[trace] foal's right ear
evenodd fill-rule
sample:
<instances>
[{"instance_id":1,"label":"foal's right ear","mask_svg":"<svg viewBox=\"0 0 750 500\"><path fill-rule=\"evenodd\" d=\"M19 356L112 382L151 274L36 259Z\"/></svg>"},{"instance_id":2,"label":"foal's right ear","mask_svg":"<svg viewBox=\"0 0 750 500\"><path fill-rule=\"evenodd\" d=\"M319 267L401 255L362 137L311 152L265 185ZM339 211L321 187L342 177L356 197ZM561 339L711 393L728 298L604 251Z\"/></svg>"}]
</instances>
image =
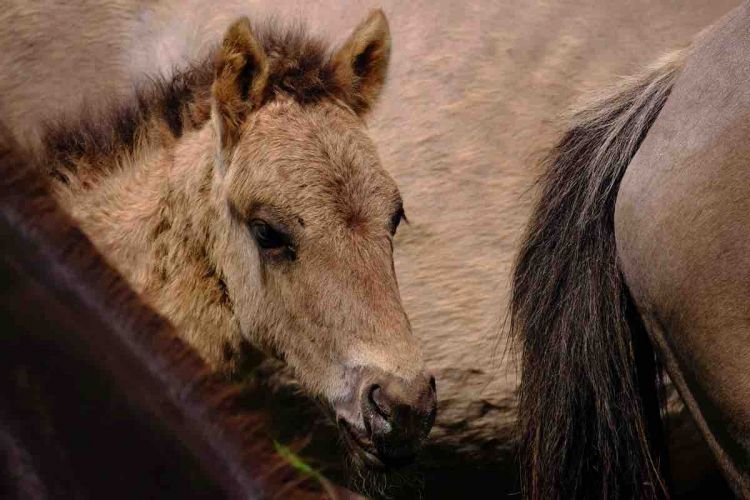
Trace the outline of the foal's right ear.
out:
<instances>
[{"instance_id":1,"label":"foal's right ear","mask_svg":"<svg viewBox=\"0 0 750 500\"><path fill-rule=\"evenodd\" d=\"M243 17L234 22L228 29L215 59L215 78L212 88L212 118L217 126L223 149L233 146L239 138L242 124L251 110L262 104L268 77L268 63L266 54L254 35L249 18Z\"/></svg>"},{"instance_id":2,"label":"foal's right ear","mask_svg":"<svg viewBox=\"0 0 750 500\"><path fill-rule=\"evenodd\" d=\"M389 26L386 18L382 10L378 9L370 12L369 16L356 28L341 48L334 56L333 60L335 71L335 77L344 92L344 99L358 115L364 114L371 108L381 91L385 80L390 57L391 42Z\"/></svg>"}]
</instances>

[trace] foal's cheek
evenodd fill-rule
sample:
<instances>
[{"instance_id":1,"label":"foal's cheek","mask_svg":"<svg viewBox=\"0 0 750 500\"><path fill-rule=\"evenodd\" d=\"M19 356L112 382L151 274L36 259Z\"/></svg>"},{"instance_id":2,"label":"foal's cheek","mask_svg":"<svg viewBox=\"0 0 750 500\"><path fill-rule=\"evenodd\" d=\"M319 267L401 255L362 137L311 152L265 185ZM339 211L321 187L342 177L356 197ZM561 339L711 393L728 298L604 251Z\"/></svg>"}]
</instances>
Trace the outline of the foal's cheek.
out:
<instances>
[{"instance_id":1,"label":"foal's cheek","mask_svg":"<svg viewBox=\"0 0 750 500\"><path fill-rule=\"evenodd\" d=\"M226 227L225 238L216 240L216 250L217 268L221 269L232 304L233 313L240 326L241 331L244 337L252 342L260 340L258 336L265 336L263 332L268 331L267 319L273 318L273 312L268 306L265 299L265 283L268 277L264 275L263 266L256 246L246 226L230 219Z\"/></svg>"}]
</instances>

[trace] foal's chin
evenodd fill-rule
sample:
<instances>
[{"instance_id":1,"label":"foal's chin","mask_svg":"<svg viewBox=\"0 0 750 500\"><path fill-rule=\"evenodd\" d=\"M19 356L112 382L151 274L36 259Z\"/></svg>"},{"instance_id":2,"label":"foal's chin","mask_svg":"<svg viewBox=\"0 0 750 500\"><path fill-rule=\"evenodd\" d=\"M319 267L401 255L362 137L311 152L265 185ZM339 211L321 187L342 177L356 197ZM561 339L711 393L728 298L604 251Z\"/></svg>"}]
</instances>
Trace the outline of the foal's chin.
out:
<instances>
[{"instance_id":1,"label":"foal's chin","mask_svg":"<svg viewBox=\"0 0 750 500\"><path fill-rule=\"evenodd\" d=\"M384 459L372 442L364 433L351 425L345 420L340 418L337 422L339 434L346 448L347 466L346 480L349 488L369 498L391 498L395 492L419 492L423 486L423 480L417 458L417 453L404 457L397 461Z\"/></svg>"},{"instance_id":2,"label":"foal's chin","mask_svg":"<svg viewBox=\"0 0 750 500\"><path fill-rule=\"evenodd\" d=\"M373 444L371 439L364 433L358 430L344 418L337 418L337 424L340 435L346 447L351 464L358 470L366 470L371 471L384 472L393 467L391 464L390 468L379 455L377 450ZM400 465L406 465L415 461L413 456L407 461Z\"/></svg>"}]
</instances>

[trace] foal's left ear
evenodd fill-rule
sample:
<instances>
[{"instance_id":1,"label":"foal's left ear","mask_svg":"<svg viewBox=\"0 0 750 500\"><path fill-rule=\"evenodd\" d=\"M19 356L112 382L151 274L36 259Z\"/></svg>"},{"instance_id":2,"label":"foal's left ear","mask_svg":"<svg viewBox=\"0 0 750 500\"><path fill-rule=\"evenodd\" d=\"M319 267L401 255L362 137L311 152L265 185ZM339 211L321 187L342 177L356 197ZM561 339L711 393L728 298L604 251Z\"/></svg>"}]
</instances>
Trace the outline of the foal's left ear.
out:
<instances>
[{"instance_id":1,"label":"foal's left ear","mask_svg":"<svg viewBox=\"0 0 750 500\"><path fill-rule=\"evenodd\" d=\"M367 18L357 27L334 57L335 78L343 91L345 100L354 110L358 114L365 113L371 108L378 96L383 86L385 80L390 57L391 42L389 26L386 18L382 10L378 9L372 11Z\"/></svg>"},{"instance_id":2,"label":"foal's left ear","mask_svg":"<svg viewBox=\"0 0 750 500\"><path fill-rule=\"evenodd\" d=\"M262 104L268 77L268 61L264 51L254 34L249 19L245 16L234 22L228 29L215 59L215 79L212 86L213 109L212 113L221 138L222 148L232 147L239 137L241 126L251 110L258 107Z\"/></svg>"}]
</instances>

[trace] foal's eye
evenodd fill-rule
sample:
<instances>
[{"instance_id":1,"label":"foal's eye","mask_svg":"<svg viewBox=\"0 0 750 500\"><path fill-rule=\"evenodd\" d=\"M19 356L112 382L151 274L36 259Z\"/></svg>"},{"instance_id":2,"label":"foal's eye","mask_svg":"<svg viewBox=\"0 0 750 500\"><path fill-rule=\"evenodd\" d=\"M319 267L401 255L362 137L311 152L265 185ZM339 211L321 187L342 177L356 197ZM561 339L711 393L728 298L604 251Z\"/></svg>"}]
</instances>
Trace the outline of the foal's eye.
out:
<instances>
[{"instance_id":1,"label":"foal's eye","mask_svg":"<svg viewBox=\"0 0 750 500\"><path fill-rule=\"evenodd\" d=\"M286 234L276 229L266 222L258 220L255 220L250 222L250 229L261 250L268 252L274 257L287 257L293 260L295 255L294 249L291 243L291 238Z\"/></svg>"},{"instance_id":2,"label":"foal's eye","mask_svg":"<svg viewBox=\"0 0 750 500\"><path fill-rule=\"evenodd\" d=\"M395 235L401 221L405 219L405 214L404 210L401 205L393 215L390 221L390 228L391 234Z\"/></svg>"},{"instance_id":3,"label":"foal's eye","mask_svg":"<svg viewBox=\"0 0 750 500\"><path fill-rule=\"evenodd\" d=\"M252 229L260 248L269 249L277 248L286 244L283 240L282 235L269 226L268 224L260 222L254 222L252 225Z\"/></svg>"}]
</instances>

